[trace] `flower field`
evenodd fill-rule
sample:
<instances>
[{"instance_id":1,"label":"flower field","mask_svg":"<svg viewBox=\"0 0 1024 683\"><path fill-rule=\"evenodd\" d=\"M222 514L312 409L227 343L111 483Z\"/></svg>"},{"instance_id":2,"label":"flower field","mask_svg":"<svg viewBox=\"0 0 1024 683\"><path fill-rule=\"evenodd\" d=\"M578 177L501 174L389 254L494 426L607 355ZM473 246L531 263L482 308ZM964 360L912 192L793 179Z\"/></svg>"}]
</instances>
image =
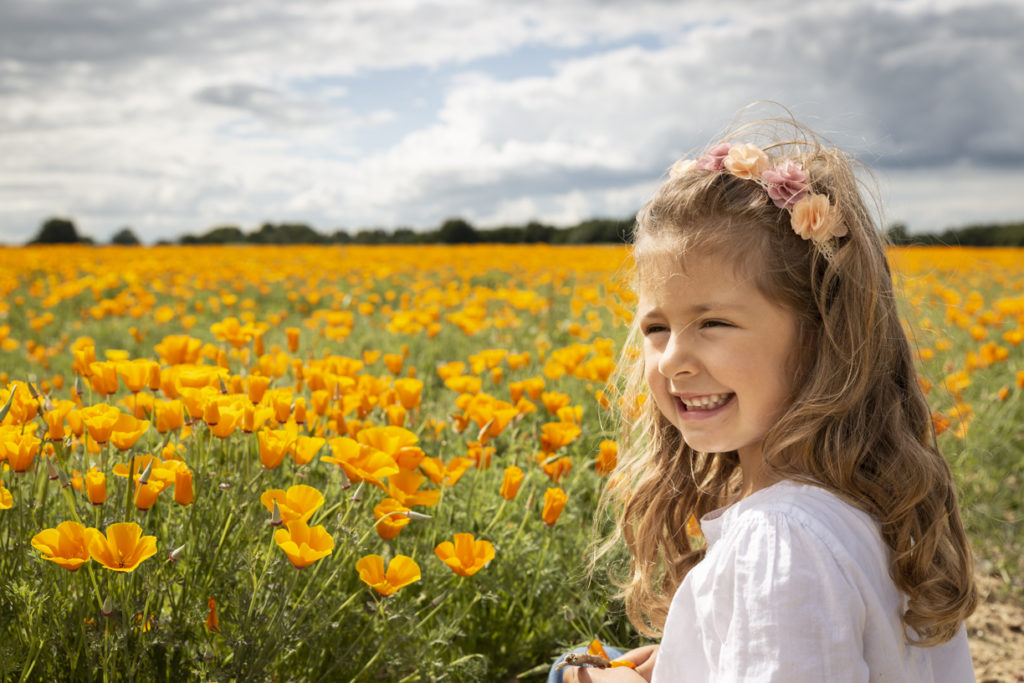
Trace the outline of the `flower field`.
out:
<instances>
[{"instance_id":1,"label":"flower field","mask_svg":"<svg viewBox=\"0 0 1024 683\"><path fill-rule=\"evenodd\" d=\"M596 639L624 647L640 643L615 602L604 572L586 575L590 542L609 522L595 519L596 499L615 466L617 448L607 383L619 359L632 304L622 247L41 247L0 250L0 680L508 680L520 674L537 679L557 652ZM966 517L985 573L1001 575L1009 588L1021 576L1024 534L1020 473L1024 460L1024 254L1017 250L910 249L892 251L941 443L962 486Z\"/></svg>"}]
</instances>

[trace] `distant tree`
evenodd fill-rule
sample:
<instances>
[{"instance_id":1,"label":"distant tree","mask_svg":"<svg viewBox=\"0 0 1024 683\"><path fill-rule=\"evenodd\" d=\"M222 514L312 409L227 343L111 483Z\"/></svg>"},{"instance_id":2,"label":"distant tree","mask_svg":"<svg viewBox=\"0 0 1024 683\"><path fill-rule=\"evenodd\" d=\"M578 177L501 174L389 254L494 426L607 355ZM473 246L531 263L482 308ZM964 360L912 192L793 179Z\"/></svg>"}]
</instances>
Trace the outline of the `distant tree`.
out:
<instances>
[{"instance_id":1,"label":"distant tree","mask_svg":"<svg viewBox=\"0 0 1024 683\"><path fill-rule=\"evenodd\" d=\"M246 241L244 233L236 226L218 226L195 239L192 243L207 244L241 243ZM183 243L189 243L184 241L183 237Z\"/></svg>"},{"instance_id":2,"label":"distant tree","mask_svg":"<svg viewBox=\"0 0 1024 683\"><path fill-rule=\"evenodd\" d=\"M391 242L398 244L412 244L419 243L419 235L412 229L403 227L395 229L391 237Z\"/></svg>"},{"instance_id":3,"label":"distant tree","mask_svg":"<svg viewBox=\"0 0 1024 683\"><path fill-rule=\"evenodd\" d=\"M326 241L325 237L306 224L284 224L276 225L264 222L259 231L248 236L247 241L255 243L268 244L319 244Z\"/></svg>"},{"instance_id":4,"label":"distant tree","mask_svg":"<svg viewBox=\"0 0 1024 683\"><path fill-rule=\"evenodd\" d=\"M379 227L372 229L366 229L358 231L354 237L354 242L358 244L371 245L388 244L390 236L389 233Z\"/></svg>"},{"instance_id":5,"label":"distant tree","mask_svg":"<svg viewBox=\"0 0 1024 683\"><path fill-rule=\"evenodd\" d=\"M523 230L523 241L527 243L543 243L551 242L553 237L557 230L552 226L545 225L536 221L530 221Z\"/></svg>"},{"instance_id":6,"label":"distant tree","mask_svg":"<svg viewBox=\"0 0 1024 683\"><path fill-rule=\"evenodd\" d=\"M56 217L51 217L44 222L35 238L30 241L30 244L57 244L78 243L82 241L73 222L69 219Z\"/></svg>"},{"instance_id":7,"label":"distant tree","mask_svg":"<svg viewBox=\"0 0 1024 683\"><path fill-rule=\"evenodd\" d=\"M910 243L910 237L905 223L898 223L891 224L886 231L886 236L889 242L895 245L902 245Z\"/></svg>"},{"instance_id":8,"label":"distant tree","mask_svg":"<svg viewBox=\"0 0 1024 683\"><path fill-rule=\"evenodd\" d=\"M124 227L112 236L111 240L111 244L128 246L139 245L140 241L130 227Z\"/></svg>"},{"instance_id":9,"label":"distant tree","mask_svg":"<svg viewBox=\"0 0 1024 683\"><path fill-rule=\"evenodd\" d=\"M352 238L346 230L339 228L329 235L327 239L330 243L337 244L348 244L352 242Z\"/></svg>"},{"instance_id":10,"label":"distant tree","mask_svg":"<svg viewBox=\"0 0 1024 683\"><path fill-rule=\"evenodd\" d=\"M475 228L469 223L461 218L449 218L443 222L438 231L438 238L441 243L448 244L458 244L475 243L479 241L479 236Z\"/></svg>"}]
</instances>

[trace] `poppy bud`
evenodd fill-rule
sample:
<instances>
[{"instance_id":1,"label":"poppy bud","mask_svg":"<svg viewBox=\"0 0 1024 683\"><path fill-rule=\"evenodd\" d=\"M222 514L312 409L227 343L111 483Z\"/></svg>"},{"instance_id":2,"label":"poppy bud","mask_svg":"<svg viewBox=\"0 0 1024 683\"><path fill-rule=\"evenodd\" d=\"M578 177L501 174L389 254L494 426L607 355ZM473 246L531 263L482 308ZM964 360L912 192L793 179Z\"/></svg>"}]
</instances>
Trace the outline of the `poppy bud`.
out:
<instances>
[{"instance_id":1,"label":"poppy bud","mask_svg":"<svg viewBox=\"0 0 1024 683\"><path fill-rule=\"evenodd\" d=\"M283 521L281 515L280 509L276 499L273 502L272 517L270 521L270 525L276 527L282 525Z\"/></svg>"},{"instance_id":2,"label":"poppy bud","mask_svg":"<svg viewBox=\"0 0 1024 683\"><path fill-rule=\"evenodd\" d=\"M141 487L148 483L151 474L153 463L156 458L151 458L142 472L139 477L138 482Z\"/></svg>"},{"instance_id":3,"label":"poppy bud","mask_svg":"<svg viewBox=\"0 0 1024 683\"><path fill-rule=\"evenodd\" d=\"M171 562L175 562L179 559L181 554L184 550L187 545L184 544L174 549L169 552L169 559Z\"/></svg>"}]
</instances>

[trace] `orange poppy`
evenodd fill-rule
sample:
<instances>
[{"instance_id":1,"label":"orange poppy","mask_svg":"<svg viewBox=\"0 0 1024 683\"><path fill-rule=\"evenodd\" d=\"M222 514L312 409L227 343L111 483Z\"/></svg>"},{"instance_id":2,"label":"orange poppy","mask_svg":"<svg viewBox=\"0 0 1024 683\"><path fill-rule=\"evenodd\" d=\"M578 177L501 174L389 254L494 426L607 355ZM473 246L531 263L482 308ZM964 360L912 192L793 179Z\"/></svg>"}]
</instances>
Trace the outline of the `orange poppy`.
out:
<instances>
[{"instance_id":1,"label":"orange poppy","mask_svg":"<svg viewBox=\"0 0 1024 683\"><path fill-rule=\"evenodd\" d=\"M322 461L331 462L342 467L349 479L354 482L367 481L386 490L380 480L398 474L400 469L392 456L382 451L359 442L349 437L336 437L327 441L332 451L332 456L321 456Z\"/></svg>"},{"instance_id":2,"label":"orange poppy","mask_svg":"<svg viewBox=\"0 0 1024 683\"><path fill-rule=\"evenodd\" d=\"M0 460L6 459L12 470L19 473L27 471L32 465L37 454L39 453L42 441L33 435L37 426L34 422L27 430L21 427L12 425L0 427Z\"/></svg>"},{"instance_id":3,"label":"orange poppy","mask_svg":"<svg viewBox=\"0 0 1024 683\"><path fill-rule=\"evenodd\" d=\"M109 441L115 425L122 413L117 407L101 403L83 408L80 412L82 421L91 438L100 444L105 444Z\"/></svg>"},{"instance_id":4,"label":"orange poppy","mask_svg":"<svg viewBox=\"0 0 1024 683\"><path fill-rule=\"evenodd\" d=\"M278 489L266 490L261 497L261 502L267 509L272 511L275 501L278 506L282 522L286 523L297 519L307 523L316 510L323 505L325 498L319 490L307 485L294 485L286 490Z\"/></svg>"},{"instance_id":5,"label":"orange poppy","mask_svg":"<svg viewBox=\"0 0 1024 683\"><path fill-rule=\"evenodd\" d=\"M382 539L387 540L394 539L411 520L407 514L411 510L394 499L389 497L384 499L374 507L375 530Z\"/></svg>"},{"instance_id":6,"label":"orange poppy","mask_svg":"<svg viewBox=\"0 0 1024 683\"><path fill-rule=\"evenodd\" d=\"M541 440L542 450L546 453L551 453L575 440L581 433L581 428L577 425L573 423L563 422L549 422L541 426Z\"/></svg>"},{"instance_id":7,"label":"orange poppy","mask_svg":"<svg viewBox=\"0 0 1024 683\"><path fill-rule=\"evenodd\" d=\"M546 525L551 526L555 524L560 516L567 501L567 496L561 488L548 488L545 494L542 515L542 519Z\"/></svg>"},{"instance_id":8,"label":"orange poppy","mask_svg":"<svg viewBox=\"0 0 1024 683\"><path fill-rule=\"evenodd\" d=\"M492 544L485 540L474 540L474 536L469 533L456 533L453 538L455 542L445 541L436 546L435 553L438 558L452 569L457 575L467 577L476 573L495 557L495 551Z\"/></svg>"},{"instance_id":9,"label":"orange poppy","mask_svg":"<svg viewBox=\"0 0 1024 683\"><path fill-rule=\"evenodd\" d=\"M109 440L115 447L122 451L130 450L149 428L150 422L146 420L140 420L129 414L125 413L120 413L111 429Z\"/></svg>"},{"instance_id":10,"label":"orange poppy","mask_svg":"<svg viewBox=\"0 0 1024 683\"><path fill-rule=\"evenodd\" d=\"M562 479L572 470L572 462L571 458L565 456L548 462L542 463L542 469L549 477L553 484L559 484Z\"/></svg>"},{"instance_id":11,"label":"orange poppy","mask_svg":"<svg viewBox=\"0 0 1024 683\"><path fill-rule=\"evenodd\" d=\"M125 522L111 524L107 528L105 534L96 529L86 529L86 537L90 556L105 567L114 571L125 572L134 571L141 562L155 554L157 549L155 536L142 536L142 529L138 524Z\"/></svg>"},{"instance_id":12,"label":"orange poppy","mask_svg":"<svg viewBox=\"0 0 1024 683\"><path fill-rule=\"evenodd\" d=\"M93 390L101 395L106 396L116 393L119 386L118 376L115 363L110 361L103 361L101 362L94 362L89 364L90 375L88 379Z\"/></svg>"},{"instance_id":13,"label":"orange poppy","mask_svg":"<svg viewBox=\"0 0 1024 683\"><path fill-rule=\"evenodd\" d=\"M60 524L55 529L46 529L36 534L31 540L31 545L43 554L43 558L71 571L76 571L90 559L86 535L87 529L78 522L67 521Z\"/></svg>"},{"instance_id":14,"label":"orange poppy","mask_svg":"<svg viewBox=\"0 0 1024 683\"><path fill-rule=\"evenodd\" d=\"M208 600L208 616L205 623L207 629L212 632L219 633L220 629L215 598L212 595Z\"/></svg>"},{"instance_id":15,"label":"orange poppy","mask_svg":"<svg viewBox=\"0 0 1024 683\"><path fill-rule=\"evenodd\" d=\"M296 569L301 569L332 553L334 545L333 537L328 533L322 525L310 528L306 522L300 519L296 519L286 524L286 528L277 529L274 534L275 541L287 555L289 560Z\"/></svg>"},{"instance_id":16,"label":"orange poppy","mask_svg":"<svg viewBox=\"0 0 1024 683\"><path fill-rule=\"evenodd\" d=\"M604 475L608 474L613 471L617 463L618 449L618 445L616 441L612 440L603 440L599 445L599 450L596 461L595 466L597 473Z\"/></svg>"},{"instance_id":17,"label":"orange poppy","mask_svg":"<svg viewBox=\"0 0 1024 683\"><path fill-rule=\"evenodd\" d=\"M523 471L518 466L510 466L505 469L502 483L500 491L501 496L506 500L512 500L516 496L524 477Z\"/></svg>"},{"instance_id":18,"label":"orange poppy","mask_svg":"<svg viewBox=\"0 0 1024 683\"><path fill-rule=\"evenodd\" d=\"M84 476L83 479L84 486L89 500L92 505L102 505L107 499L106 477L104 473L93 466Z\"/></svg>"},{"instance_id":19,"label":"orange poppy","mask_svg":"<svg viewBox=\"0 0 1024 683\"><path fill-rule=\"evenodd\" d=\"M402 555L396 555L390 562L385 572L383 558L379 555L368 555L357 561L356 568L362 581L384 596L391 596L400 589L416 581L420 581L421 575L419 567L412 558Z\"/></svg>"}]
</instances>

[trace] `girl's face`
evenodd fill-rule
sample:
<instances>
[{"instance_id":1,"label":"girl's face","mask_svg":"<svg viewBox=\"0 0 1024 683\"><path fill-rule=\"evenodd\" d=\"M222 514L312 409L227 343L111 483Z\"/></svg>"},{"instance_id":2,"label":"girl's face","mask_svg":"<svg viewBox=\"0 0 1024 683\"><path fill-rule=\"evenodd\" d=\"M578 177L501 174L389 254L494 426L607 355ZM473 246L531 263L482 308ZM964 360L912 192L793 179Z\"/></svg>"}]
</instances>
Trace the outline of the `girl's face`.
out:
<instances>
[{"instance_id":1,"label":"girl's face","mask_svg":"<svg viewBox=\"0 0 1024 683\"><path fill-rule=\"evenodd\" d=\"M796 316L763 296L754 281L728 259L693 254L680 261L677 255L662 253L642 257L645 276L640 287L638 313L644 341L645 376L657 406L666 418L677 427L686 443L697 452L719 452L738 451L746 480L751 466L760 471L762 438L786 409L791 395L798 338Z\"/></svg>"}]
</instances>

